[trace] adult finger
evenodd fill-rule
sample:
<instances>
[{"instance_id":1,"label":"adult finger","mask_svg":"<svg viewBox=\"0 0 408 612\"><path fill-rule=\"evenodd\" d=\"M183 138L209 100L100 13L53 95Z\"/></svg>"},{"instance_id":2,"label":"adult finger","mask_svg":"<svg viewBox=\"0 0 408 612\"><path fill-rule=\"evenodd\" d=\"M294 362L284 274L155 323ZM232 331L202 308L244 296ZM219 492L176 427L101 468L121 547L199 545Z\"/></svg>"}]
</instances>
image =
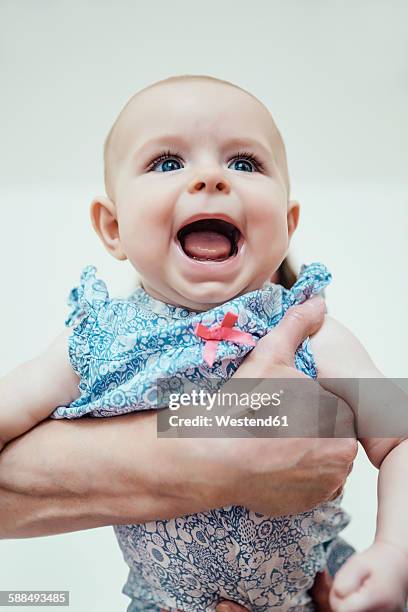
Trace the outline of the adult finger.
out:
<instances>
[{"instance_id":1,"label":"adult finger","mask_svg":"<svg viewBox=\"0 0 408 612\"><path fill-rule=\"evenodd\" d=\"M216 612L248 612L247 608L244 607L240 605L230 601L224 601L220 603L219 603L216 608Z\"/></svg>"},{"instance_id":2,"label":"adult finger","mask_svg":"<svg viewBox=\"0 0 408 612\"><path fill-rule=\"evenodd\" d=\"M219 603L216 608L216 612L249 612L248 609L240 605L230 601L225 600ZM166 612L166 610L161 608L161 612Z\"/></svg>"},{"instance_id":3,"label":"adult finger","mask_svg":"<svg viewBox=\"0 0 408 612\"><path fill-rule=\"evenodd\" d=\"M313 601L316 607L317 612L333 612L331 605L329 600L330 592L333 582L333 580L327 570L316 574L314 585L310 591Z\"/></svg>"}]
</instances>

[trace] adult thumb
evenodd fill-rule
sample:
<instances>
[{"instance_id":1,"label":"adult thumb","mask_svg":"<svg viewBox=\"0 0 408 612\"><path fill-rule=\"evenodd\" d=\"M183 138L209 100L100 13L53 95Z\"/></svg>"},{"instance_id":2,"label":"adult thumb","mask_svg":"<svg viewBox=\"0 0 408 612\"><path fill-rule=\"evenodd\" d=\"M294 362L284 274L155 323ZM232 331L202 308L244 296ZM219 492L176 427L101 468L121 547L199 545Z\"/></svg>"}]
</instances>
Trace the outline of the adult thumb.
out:
<instances>
[{"instance_id":1,"label":"adult thumb","mask_svg":"<svg viewBox=\"0 0 408 612\"><path fill-rule=\"evenodd\" d=\"M294 355L297 349L307 337L317 332L323 323L325 312L325 301L319 296L315 296L303 303L289 308L282 319L277 326L262 338L258 343L253 352L260 348L260 350L266 350L271 363L282 364L291 367L294 365Z\"/></svg>"}]
</instances>

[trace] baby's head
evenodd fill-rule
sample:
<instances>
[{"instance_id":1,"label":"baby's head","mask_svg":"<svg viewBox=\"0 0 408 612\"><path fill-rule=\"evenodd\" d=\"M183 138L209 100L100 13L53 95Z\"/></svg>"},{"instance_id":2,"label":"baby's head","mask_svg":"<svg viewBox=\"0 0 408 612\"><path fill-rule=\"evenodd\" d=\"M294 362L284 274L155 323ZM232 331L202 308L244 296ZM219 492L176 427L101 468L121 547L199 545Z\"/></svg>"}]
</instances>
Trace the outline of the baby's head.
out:
<instances>
[{"instance_id":1,"label":"baby's head","mask_svg":"<svg viewBox=\"0 0 408 612\"><path fill-rule=\"evenodd\" d=\"M114 123L105 143L105 180L107 197L99 197L91 203L91 216L94 227L109 252L119 260L128 259L141 276L143 286L150 295L165 302L184 306L193 310L205 310L260 287L273 275L287 254L290 238L297 225L299 210L298 203L289 200L289 182L285 150L281 136L267 108L252 95L233 84L211 77L188 76L171 78L148 86L129 100Z\"/></svg>"}]
</instances>

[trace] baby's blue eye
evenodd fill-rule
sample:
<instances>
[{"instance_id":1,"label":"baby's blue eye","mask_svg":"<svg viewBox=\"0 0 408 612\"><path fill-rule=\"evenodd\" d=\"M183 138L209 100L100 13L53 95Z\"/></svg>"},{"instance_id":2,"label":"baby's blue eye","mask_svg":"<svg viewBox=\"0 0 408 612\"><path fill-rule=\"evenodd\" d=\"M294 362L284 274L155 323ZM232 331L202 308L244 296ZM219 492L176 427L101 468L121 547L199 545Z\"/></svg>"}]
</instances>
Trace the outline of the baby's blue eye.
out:
<instances>
[{"instance_id":1,"label":"baby's blue eye","mask_svg":"<svg viewBox=\"0 0 408 612\"><path fill-rule=\"evenodd\" d=\"M152 169L154 171L155 171L162 166L162 172L167 172L180 169L182 167L180 163L177 159L173 158L166 158L166 159L160 162L161 163L156 163Z\"/></svg>"},{"instance_id":2,"label":"baby's blue eye","mask_svg":"<svg viewBox=\"0 0 408 612\"><path fill-rule=\"evenodd\" d=\"M152 171L167 172L178 170L184 167L181 162L182 158L178 153L169 150L164 152L150 163L148 167L150 172ZM262 172L264 167L261 161L255 156L250 153L244 152L237 152L227 167L238 171L251 172Z\"/></svg>"},{"instance_id":3,"label":"baby's blue eye","mask_svg":"<svg viewBox=\"0 0 408 612\"><path fill-rule=\"evenodd\" d=\"M239 165L239 167L232 168L240 171L245 171L254 172L253 168L254 168L253 164L247 160L246 160L242 158L240 159L236 159L231 163Z\"/></svg>"}]
</instances>

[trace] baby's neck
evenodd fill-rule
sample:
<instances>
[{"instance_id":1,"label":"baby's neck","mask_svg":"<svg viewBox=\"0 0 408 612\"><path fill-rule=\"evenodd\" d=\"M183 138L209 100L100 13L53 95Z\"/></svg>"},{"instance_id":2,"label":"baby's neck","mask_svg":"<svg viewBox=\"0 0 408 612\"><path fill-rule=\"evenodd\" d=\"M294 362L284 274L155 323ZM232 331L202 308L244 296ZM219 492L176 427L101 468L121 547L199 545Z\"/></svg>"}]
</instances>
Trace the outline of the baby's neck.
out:
<instances>
[{"instance_id":1,"label":"baby's neck","mask_svg":"<svg viewBox=\"0 0 408 612\"><path fill-rule=\"evenodd\" d=\"M164 294L158 292L149 286L150 285L141 279L140 283L143 290L152 298L168 305L184 309L191 312L204 312L210 310L234 299L239 296L261 288L262 287L252 287L251 289L245 290L235 295L230 296L227 300L208 304L198 303L194 303L194 305L190 305L175 301L174 299ZM277 270L272 276L270 280L274 283L278 283L279 279L279 274Z\"/></svg>"}]
</instances>

